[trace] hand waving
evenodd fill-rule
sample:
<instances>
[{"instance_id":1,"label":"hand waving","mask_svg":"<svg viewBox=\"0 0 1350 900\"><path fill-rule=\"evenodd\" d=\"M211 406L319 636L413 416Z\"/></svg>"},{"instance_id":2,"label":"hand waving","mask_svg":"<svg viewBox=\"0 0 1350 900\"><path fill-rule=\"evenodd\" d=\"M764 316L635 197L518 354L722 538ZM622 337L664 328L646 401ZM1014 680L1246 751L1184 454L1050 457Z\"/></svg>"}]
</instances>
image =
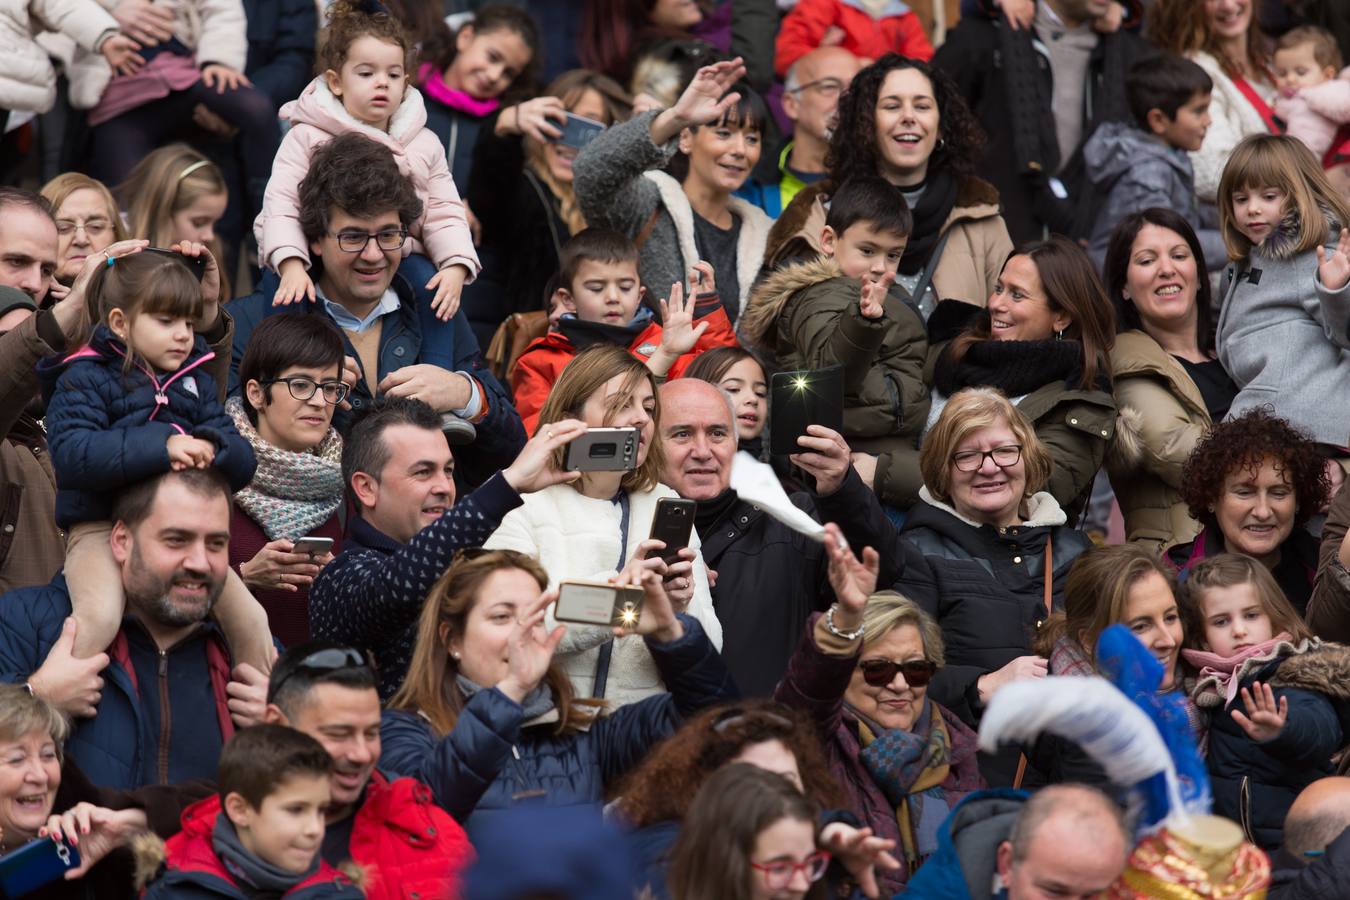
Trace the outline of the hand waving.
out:
<instances>
[{"instance_id":1,"label":"hand waving","mask_svg":"<svg viewBox=\"0 0 1350 900\"><path fill-rule=\"evenodd\" d=\"M870 547L864 548L862 562L854 555L837 524L829 523L826 527L826 548L829 555L828 577L838 603L835 619L836 627L844 631L854 631L861 625L863 612L869 597L875 592L879 570L879 554Z\"/></svg>"},{"instance_id":2,"label":"hand waving","mask_svg":"<svg viewBox=\"0 0 1350 900\"><path fill-rule=\"evenodd\" d=\"M1318 271L1319 277L1324 287L1331 291L1340 291L1350 280L1350 228L1342 228L1335 249L1328 255L1324 246L1317 247Z\"/></svg>"},{"instance_id":3,"label":"hand waving","mask_svg":"<svg viewBox=\"0 0 1350 900\"><path fill-rule=\"evenodd\" d=\"M864 280L862 284L859 304L860 314L865 318L873 320L882 318L884 314L884 301L895 278L894 273L888 272L878 281Z\"/></svg>"},{"instance_id":4,"label":"hand waving","mask_svg":"<svg viewBox=\"0 0 1350 900\"><path fill-rule=\"evenodd\" d=\"M694 326L695 298L691 295L686 296L683 285L677 282L672 284L669 299L660 300L660 309L662 316L662 348L677 357L692 350L708 327L707 321Z\"/></svg>"},{"instance_id":5,"label":"hand waving","mask_svg":"<svg viewBox=\"0 0 1350 900\"><path fill-rule=\"evenodd\" d=\"M671 111L686 127L707 124L717 121L741 99L739 93L726 93L729 89L745 76L747 70L741 57L721 62L700 68Z\"/></svg>"},{"instance_id":6,"label":"hand waving","mask_svg":"<svg viewBox=\"0 0 1350 900\"><path fill-rule=\"evenodd\" d=\"M881 895L876 876L877 868L891 871L897 870L900 864L889 851L895 848L896 841L874 836L871 828L855 828L840 822L833 822L826 826L820 836L818 843L843 865L866 897L875 899Z\"/></svg>"},{"instance_id":7,"label":"hand waving","mask_svg":"<svg viewBox=\"0 0 1350 900\"><path fill-rule=\"evenodd\" d=\"M1246 714L1235 708L1231 712L1232 717L1253 741L1266 741L1275 738L1282 730L1288 718L1288 703L1286 697L1281 697L1277 704L1270 685L1257 682L1250 688L1244 687L1240 690Z\"/></svg>"},{"instance_id":8,"label":"hand waving","mask_svg":"<svg viewBox=\"0 0 1350 900\"><path fill-rule=\"evenodd\" d=\"M523 609L517 610L517 620L507 640L508 675L495 687L518 704L537 687L547 673L556 649L566 632L565 626L559 625L550 632L545 631L543 624L547 607L557 599L558 593L556 589L545 592Z\"/></svg>"}]
</instances>

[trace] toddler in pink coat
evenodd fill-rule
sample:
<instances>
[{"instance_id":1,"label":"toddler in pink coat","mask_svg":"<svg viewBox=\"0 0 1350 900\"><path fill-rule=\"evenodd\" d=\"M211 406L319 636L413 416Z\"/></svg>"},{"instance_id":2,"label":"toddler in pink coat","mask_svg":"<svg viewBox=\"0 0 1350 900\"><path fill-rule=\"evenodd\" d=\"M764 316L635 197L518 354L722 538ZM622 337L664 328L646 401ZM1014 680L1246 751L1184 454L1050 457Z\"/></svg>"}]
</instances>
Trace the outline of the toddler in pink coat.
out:
<instances>
[{"instance_id":1,"label":"toddler in pink coat","mask_svg":"<svg viewBox=\"0 0 1350 900\"><path fill-rule=\"evenodd\" d=\"M274 305L315 299L315 285L308 274L309 250L300 223L298 189L316 149L337 134L356 131L390 148L400 169L411 178L424 210L410 228L413 251L426 253L437 269L425 287L436 292L431 304L439 320L450 321L458 307L463 286L476 276L480 268L462 203L439 139L425 127L426 113L421 94L408 82L414 49L401 24L376 0L336 0L321 39L319 62L325 71L308 85L299 98L283 107L280 115L292 123L275 158L262 209L254 226L261 262L276 271L281 278Z\"/></svg>"},{"instance_id":2,"label":"toddler in pink coat","mask_svg":"<svg viewBox=\"0 0 1350 900\"><path fill-rule=\"evenodd\" d=\"M1273 67L1279 94L1274 107L1276 114L1286 123L1287 133L1301 140L1319 160L1325 160L1341 128L1350 123L1350 68L1342 71L1343 61L1334 36L1326 30L1315 27L1300 27L1287 32L1279 41L1273 57Z\"/></svg>"}]
</instances>

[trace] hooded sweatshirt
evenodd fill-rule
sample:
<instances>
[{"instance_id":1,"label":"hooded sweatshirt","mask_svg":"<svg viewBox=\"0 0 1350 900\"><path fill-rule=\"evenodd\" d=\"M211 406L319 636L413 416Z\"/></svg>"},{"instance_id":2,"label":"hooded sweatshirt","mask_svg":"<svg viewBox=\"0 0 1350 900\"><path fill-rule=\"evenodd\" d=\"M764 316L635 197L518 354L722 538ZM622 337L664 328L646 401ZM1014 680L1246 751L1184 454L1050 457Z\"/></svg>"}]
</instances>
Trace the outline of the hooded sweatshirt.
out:
<instances>
[{"instance_id":1,"label":"hooded sweatshirt","mask_svg":"<svg viewBox=\"0 0 1350 900\"><path fill-rule=\"evenodd\" d=\"M264 264L275 270L287 258L297 257L310 267L309 246L300 225L299 185L309 170L311 158L320 146L339 133L357 132L389 148L402 173L411 178L422 207L422 213L408 228L414 240L405 246L405 252L424 252L439 269L458 264L468 268L470 282L480 270L462 202L448 166L443 145L426 126L426 112L421 93L409 85L385 132L352 117L321 76L314 78L298 99L281 107L280 117L292 123L276 155L254 232Z\"/></svg>"},{"instance_id":2,"label":"hooded sweatshirt","mask_svg":"<svg viewBox=\"0 0 1350 900\"><path fill-rule=\"evenodd\" d=\"M1109 121L1098 128L1084 146L1084 159L1088 176L1106 199L1092 230L1089 252L1098 268L1102 269L1111 236L1119 222L1129 214L1153 207L1171 209L1184 217L1200 239L1207 269L1218 270L1229 261L1220 231L1201 227L1192 166L1187 152L1174 147L1130 124Z\"/></svg>"}]
</instances>

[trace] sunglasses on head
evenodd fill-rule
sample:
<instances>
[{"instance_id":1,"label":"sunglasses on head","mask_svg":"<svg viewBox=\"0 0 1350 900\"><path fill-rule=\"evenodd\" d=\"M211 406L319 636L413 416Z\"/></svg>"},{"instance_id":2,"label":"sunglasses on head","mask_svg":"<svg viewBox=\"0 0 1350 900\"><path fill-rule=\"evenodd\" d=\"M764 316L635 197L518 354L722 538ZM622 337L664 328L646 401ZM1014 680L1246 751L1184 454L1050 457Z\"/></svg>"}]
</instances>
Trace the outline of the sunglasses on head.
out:
<instances>
[{"instance_id":1,"label":"sunglasses on head","mask_svg":"<svg viewBox=\"0 0 1350 900\"><path fill-rule=\"evenodd\" d=\"M892 682L897 672L903 673L906 683L911 687L917 688L927 686L938 668L935 663L925 660L915 660L899 663L888 660L874 660L861 661L860 666L866 684L875 687L884 687Z\"/></svg>"},{"instance_id":2,"label":"sunglasses on head","mask_svg":"<svg viewBox=\"0 0 1350 900\"><path fill-rule=\"evenodd\" d=\"M279 691L282 685L293 676L302 673L308 676L316 676L347 669L368 669L374 671L374 665L367 655L354 648L346 647L335 647L316 651L306 656L278 679L274 677L269 687L269 702Z\"/></svg>"}]
</instances>

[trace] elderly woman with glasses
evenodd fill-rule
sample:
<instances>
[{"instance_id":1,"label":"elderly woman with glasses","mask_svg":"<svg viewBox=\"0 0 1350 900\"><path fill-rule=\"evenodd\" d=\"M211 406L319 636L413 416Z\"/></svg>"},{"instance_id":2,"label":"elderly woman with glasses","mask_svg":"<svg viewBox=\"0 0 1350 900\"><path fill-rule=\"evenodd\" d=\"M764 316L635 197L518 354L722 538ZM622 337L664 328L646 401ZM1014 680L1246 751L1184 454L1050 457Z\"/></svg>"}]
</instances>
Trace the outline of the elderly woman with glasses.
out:
<instances>
[{"instance_id":1,"label":"elderly woman with glasses","mask_svg":"<svg viewBox=\"0 0 1350 900\"><path fill-rule=\"evenodd\" d=\"M101 182L80 173L66 172L55 177L42 187L40 193L51 205L58 232L58 254L55 281L68 288L80 273L86 258L99 254L115 242L126 240L127 234L116 203L109 189Z\"/></svg>"},{"instance_id":2,"label":"elderly woman with glasses","mask_svg":"<svg viewBox=\"0 0 1350 900\"><path fill-rule=\"evenodd\" d=\"M875 542L883 548L877 581L911 598L940 626L947 663L931 678L930 695L971 727L976 729L989 698L1008 681L1046 675L1047 660L1030 652L1032 637L1051 612L1062 607L1063 584L1073 561L1092 544L1086 536L1068 525L1066 513L1045 487L1052 467L1051 455L1027 417L997 389L972 388L953 393L921 448L920 469L924 484L900 534L878 513L846 534L855 547ZM1013 784L1019 765L1016 750L981 758L981 772L994 786ZM836 612L835 629L846 634L855 630L838 625Z\"/></svg>"},{"instance_id":3,"label":"elderly woman with glasses","mask_svg":"<svg viewBox=\"0 0 1350 900\"><path fill-rule=\"evenodd\" d=\"M984 786L977 766L977 734L958 717L929 697L928 686L944 663L943 637L933 618L912 601L891 591L875 593L878 557L869 547L859 563L836 526L828 525L826 543L830 554L829 577L837 601L827 614L816 615L774 696L779 702L808 714L825 740L829 767L844 791L845 807L881 838L893 840L902 867L877 873L885 896L899 892L916 869L936 848L937 828L961 797Z\"/></svg>"},{"instance_id":4,"label":"elderly woman with glasses","mask_svg":"<svg viewBox=\"0 0 1350 900\"><path fill-rule=\"evenodd\" d=\"M332 425L333 413L350 388L342 379L345 351L342 336L325 315L277 315L266 318L252 334L239 368L240 395L225 404L239 431L251 445L258 464L252 483L235 495L231 526L230 563L266 610L272 633L286 646L309 640L308 592L315 576L339 552L342 530L338 515L343 496L341 469L342 439Z\"/></svg>"}]
</instances>

